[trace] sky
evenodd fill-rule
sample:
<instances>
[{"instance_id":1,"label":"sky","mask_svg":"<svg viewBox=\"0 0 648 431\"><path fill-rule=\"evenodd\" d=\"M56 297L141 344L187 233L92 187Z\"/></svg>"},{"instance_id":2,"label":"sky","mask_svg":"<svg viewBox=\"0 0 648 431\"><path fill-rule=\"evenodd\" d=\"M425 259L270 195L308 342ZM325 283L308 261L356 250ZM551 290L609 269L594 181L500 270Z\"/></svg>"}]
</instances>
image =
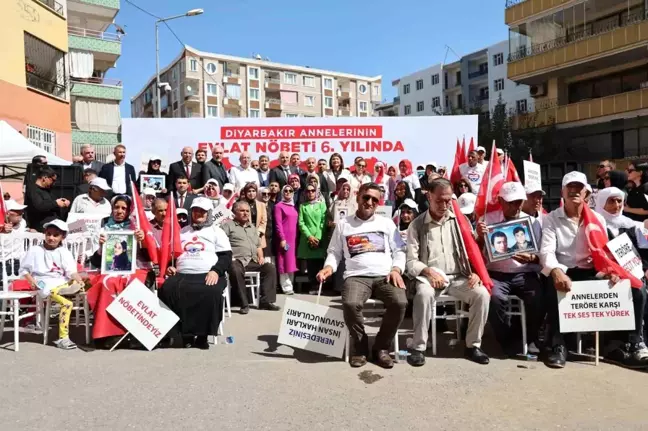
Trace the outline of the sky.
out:
<instances>
[{"instance_id":1,"label":"sky","mask_svg":"<svg viewBox=\"0 0 648 431\"><path fill-rule=\"evenodd\" d=\"M171 20L169 24L184 43L203 51L246 57L259 54L275 62L370 76L382 75L383 97L390 100L397 95L397 89L391 86L392 80L444 61L447 44L456 54L449 52L446 62L452 62L465 55L506 39L507 27L504 23L504 0L399 0L322 0L309 2L301 0L231 0L226 2L214 0L129 0L160 18L184 13L193 8L204 8L204 15ZM155 72L155 19L122 0L121 9L114 21L128 33L122 40L122 55L107 76L123 80L124 98L121 104L122 118L130 117L130 100ZM160 68L167 66L183 49L179 41L162 25L160 29Z\"/></svg>"}]
</instances>

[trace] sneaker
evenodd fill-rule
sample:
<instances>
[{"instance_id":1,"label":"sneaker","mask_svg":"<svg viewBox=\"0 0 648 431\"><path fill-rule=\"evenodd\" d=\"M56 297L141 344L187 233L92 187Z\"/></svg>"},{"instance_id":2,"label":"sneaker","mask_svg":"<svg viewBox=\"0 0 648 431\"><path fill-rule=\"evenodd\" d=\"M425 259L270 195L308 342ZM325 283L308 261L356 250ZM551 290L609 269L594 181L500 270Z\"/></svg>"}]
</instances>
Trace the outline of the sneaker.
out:
<instances>
[{"instance_id":1,"label":"sneaker","mask_svg":"<svg viewBox=\"0 0 648 431\"><path fill-rule=\"evenodd\" d=\"M77 348L77 345L73 342L67 337L54 341L54 345L58 348L66 350L72 350Z\"/></svg>"},{"instance_id":2,"label":"sneaker","mask_svg":"<svg viewBox=\"0 0 648 431\"><path fill-rule=\"evenodd\" d=\"M566 348L563 344L558 344L553 347L551 352L547 358L546 365L551 368L555 368L560 369L565 367L566 360L567 354Z\"/></svg>"},{"instance_id":3,"label":"sneaker","mask_svg":"<svg viewBox=\"0 0 648 431\"><path fill-rule=\"evenodd\" d=\"M634 343L630 345L630 353L634 358L638 362L644 364L648 367L648 348L643 341L639 343Z\"/></svg>"},{"instance_id":4,"label":"sneaker","mask_svg":"<svg viewBox=\"0 0 648 431\"><path fill-rule=\"evenodd\" d=\"M624 343L615 348L607 353L604 359L607 361L626 368L633 369L645 368L648 367L648 350L644 343Z\"/></svg>"},{"instance_id":5,"label":"sneaker","mask_svg":"<svg viewBox=\"0 0 648 431\"><path fill-rule=\"evenodd\" d=\"M528 353L535 355L537 355L540 353L540 349L536 346L535 342L531 342L528 346Z\"/></svg>"}]
</instances>

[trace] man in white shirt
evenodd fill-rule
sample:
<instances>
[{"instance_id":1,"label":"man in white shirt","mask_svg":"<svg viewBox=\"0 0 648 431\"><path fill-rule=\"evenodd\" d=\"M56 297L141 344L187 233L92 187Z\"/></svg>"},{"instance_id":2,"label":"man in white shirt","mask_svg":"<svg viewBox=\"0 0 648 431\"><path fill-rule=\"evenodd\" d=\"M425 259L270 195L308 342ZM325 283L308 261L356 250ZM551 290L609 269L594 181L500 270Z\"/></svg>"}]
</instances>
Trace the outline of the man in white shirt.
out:
<instances>
[{"instance_id":1,"label":"man in white shirt","mask_svg":"<svg viewBox=\"0 0 648 431\"><path fill-rule=\"evenodd\" d=\"M520 339L512 336L510 317L506 313L509 302L508 295L515 295L523 300L526 311L526 323L529 340L533 345L533 353L537 353L538 337L540 324L544 317L541 313L543 307L542 298L542 285L539 275L541 269L538 256L534 251L527 252L523 251L517 253L510 258L488 263L487 268L494 285L491 292L489 319L497 340L507 356L514 357L521 352ZM520 210L523 202L527 197L521 182L509 182L502 185L500 189L498 199L502 210L487 213L484 220L479 222L477 226L477 241L481 248L490 246L490 242L486 242L485 236L488 232L487 226L508 221L520 219L529 219L536 245L540 243L542 234L540 224L536 220ZM529 243L531 233L523 230L520 234L524 235ZM507 250L512 252L512 247Z\"/></svg>"},{"instance_id":2,"label":"man in white shirt","mask_svg":"<svg viewBox=\"0 0 648 431\"><path fill-rule=\"evenodd\" d=\"M461 177L465 178L471 183L472 187L473 193L477 195L486 169L486 165L478 163L478 157L476 151L471 151L468 155L468 162L464 163L459 166Z\"/></svg>"},{"instance_id":3,"label":"man in white shirt","mask_svg":"<svg viewBox=\"0 0 648 431\"><path fill-rule=\"evenodd\" d=\"M444 292L468 304L470 308L467 333L466 331L464 357L479 364L489 364L489 358L481 349L481 340L488 315L490 298L489 292L478 277L472 270L460 237L460 233L455 214L450 210L453 194L451 182L440 177L429 182L427 195L429 210L417 217L408 227L407 250L407 272L409 276L416 279L416 295L414 299L413 314L414 337L408 361L413 366L422 366L425 362L425 352L427 345L429 327L437 297Z\"/></svg>"},{"instance_id":4,"label":"man in white shirt","mask_svg":"<svg viewBox=\"0 0 648 431\"><path fill-rule=\"evenodd\" d=\"M543 200L546 194L538 183L530 183L525 186L526 199L521 208L523 212L533 217L539 222L541 227L542 227L544 215Z\"/></svg>"},{"instance_id":5,"label":"man in white shirt","mask_svg":"<svg viewBox=\"0 0 648 431\"><path fill-rule=\"evenodd\" d=\"M350 362L351 367L360 367L366 364L369 351L368 338L364 328L363 308L365 303L373 294L384 303L386 311L373 347L373 354L375 363L384 368L393 368L393 361L389 354L390 345L404 317L407 301L402 275L405 264L404 244L396 227L390 218L374 216L375 211L380 200L380 190L377 184L371 183L361 186L357 198L358 208L355 214L347 217L338 222L332 235L324 268L317 275L318 281L323 282L337 270L343 258L345 262L344 281L342 296L344 319L349 330L352 354Z\"/></svg>"},{"instance_id":6,"label":"man in white shirt","mask_svg":"<svg viewBox=\"0 0 648 431\"><path fill-rule=\"evenodd\" d=\"M115 146L113 153L114 157L114 162L105 164L100 170L99 177L104 178L111 187L115 194L125 194L132 195L131 187L131 183L136 181L136 176L134 167L125 161L126 153L126 146L119 144Z\"/></svg>"},{"instance_id":7,"label":"man in white shirt","mask_svg":"<svg viewBox=\"0 0 648 431\"><path fill-rule=\"evenodd\" d=\"M109 215L111 211L111 207L110 203L106 198L107 193L111 190L105 179L98 177L89 182L88 193L77 196L73 202L70 211L72 213L81 213L104 214Z\"/></svg>"},{"instance_id":8,"label":"man in white shirt","mask_svg":"<svg viewBox=\"0 0 648 431\"><path fill-rule=\"evenodd\" d=\"M258 172L250 166L251 157L249 152L243 152L240 156L240 166L231 168L229 174L230 182L234 185L235 193L239 193L247 183L255 183L258 187L259 181Z\"/></svg>"},{"instance_id":9,"label":"man in white shirt","mask_svg":"<svg viewBox=\"0 0 648 431\"><path fill-rule=\"evenodd\" d=\"M7 212L7 220L0 220L3 224L0 228L0 242L2 253L0 256L0 289L2 289L2 281L6 272L2 262L6 262L10 265L9 273L16 276L18 275L20 260L24 252L23 240L15 240L20 235L28 231L26 222L23 218L23 216L26 205L18 204L14 199L4 201Z\"/></svg>"},{"instance_id":10,"label":"man in white shirt","mask_svg":"<svg viewBox=\"0 0 648 431\"><path fill-rule=\"evenodd\" d=\"M477 152L478 163L484 166L484 168L488 166L489 161L485 159L486 153L486 149L482 146L478 146L475 151Z\"/></svg>"}]
</instances>

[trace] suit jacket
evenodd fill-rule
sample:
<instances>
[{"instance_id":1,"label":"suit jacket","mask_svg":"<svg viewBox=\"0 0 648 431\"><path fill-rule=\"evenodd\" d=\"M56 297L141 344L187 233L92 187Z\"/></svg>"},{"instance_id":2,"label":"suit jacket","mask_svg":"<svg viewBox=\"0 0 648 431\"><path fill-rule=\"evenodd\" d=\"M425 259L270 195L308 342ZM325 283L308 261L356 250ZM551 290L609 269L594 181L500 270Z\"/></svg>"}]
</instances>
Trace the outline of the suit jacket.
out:
<instances>
[{"instance_id":1,"label":"suit jacket","mask_svg":"<svg viewBox=\"0 0 648 431\"><path fill-rule=\"evenodd\" d=\"M256 201L255 204L257 213L256 220L256 227L259 233L264 234L260 238L261 248L265 248L267 246L265 234L266 234L267 222L268 222L267 207L265 203L261 201Z\"/></svg>"},{"instance_id":2,"label":"suit jacket","mask_svg":"<svg viewBox=\"0 0 648 431\"><path fill-rule=\"evenodd\" d=\"M225 184L229 183L228 175L224 165L223 165L221 161L219 166L217 166L213 159L204 163L202 167L202 184L204 185L209 179L213 178L217 180L221 189L222 191Z\"/></svg>"},{"instance_id":3,"label":"suit jacket","mask_svg":"<svg viewBox=\"0 0 648 431\"><path fill-rule=\"evenodd\" d=\"M269 181L269 182L273 182L275 181L279 183L281 189L282 188L287 184L287 179L285 174L282 168L280 167L275 167L270 170ZM292 170L291 173L292 175Z\"/></svg>"},{"instance_id":4,"label":"suit jacket","mask_svg":"<svg viewBox=\"0 0 648 431\"><path fill-rule=\"evenodd\" d=\"M101 170L104 165L105 164L99 161L95 160L91 162L91 164L90 168L96 171L97 173L98 174ZM74 165L81 166L83 169L84 163L82 162L78 162L73 164Z\"/></svg>"},{"instance_id":5,"label":"suit jacket","mask_svg":"<svg viewBox=\"0 0 648 431\"><path fill-rule=\"evenodd\" d=\"M136 182L137 178L134 167L127 163L125 163L126 181L126 194L132 197L132 192L131 181ZM112 187L114 168L115 164L116 163L113 162L103 165L99 174L99 177L104 178L108 184L108 185Z\"/></svg>"},{"instance_id":6,"label":"suit jacket","mask_svg":"<svg viewBox=\"0 0 648 431\"><path fill-rule=\"evenodd\" d=\"M176 207L179 208L183 208L190 212L191 205L196 196L197 195L193 194L187 193L185 197L183 205L180 205L180 198L176 195L175 194L176 203Z\"/></svg>"},{"instance_id":7,"label":"suit jacket","mask_svg":"<svg viewBox=\"0 0 648 431\"><path fill-rule=\"evenodd\" d=\"M258 173L259 183L260 187L265 187L269 186L270 180L270 176L271 170L268 170L268 174L265 181L263 179L262 175L260 171Z\"/></svg>"},{"instance_id":8,"label":"suit jacket","mask_svg":"<svg viewBox=\"0 0 648 431\"><path fill-rule=\"evenodd\" d=\"M198 189L202 188L204 184L202 174L203 166L195 162L192 162L189 180L192 189ZM175 191L175 180L181 175L186 175L183 161L178 161L173 163L169 167L169 180L170 184L166 185L168 190Z\"/></svg>"}]
</instances>

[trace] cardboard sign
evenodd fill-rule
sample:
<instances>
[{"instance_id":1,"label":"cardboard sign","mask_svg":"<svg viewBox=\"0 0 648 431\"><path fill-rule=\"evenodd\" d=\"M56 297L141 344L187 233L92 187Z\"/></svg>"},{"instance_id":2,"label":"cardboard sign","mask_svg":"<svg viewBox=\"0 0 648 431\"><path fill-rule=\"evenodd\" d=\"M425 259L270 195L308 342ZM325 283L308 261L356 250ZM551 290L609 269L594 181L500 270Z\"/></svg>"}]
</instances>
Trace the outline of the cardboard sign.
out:
<instances>
[{"instance_id":1,"label":"cardboard sign","mask_svg":"<svg viewBox=\"0 0 648 431\"><path fill-rule=\"evenodd\" d=\"M537 185L541 188L542 185L541 180L541 173L539 164L524 160L523 163L525 186L528 187L531 185Z\"/></svg>"},{"instance_id":2,"label":"cardboard sign","mask_svg":"<svg viewBox=\"0 0 648 431\"><path fill-rule=\"evenodd\" d=\"M570 292L557 292L560 329L560 333L577 332L620 331L635 330L634 312L630 282L629 280L623 280L610 288L608 280L573 282Z\"/></svg>"},{"instance_id":3,"label":"cardboard sign","mask_svg":"<svg viewBox=\"0 0 648 431\"><path fill-rule=\"evenodd\" d=\"M99 250L99 238L102 220L110 214L101 213L97 214L91 213L69 213L67 219L68 225L70 229L69 234L83 232L87 232L90 239L86 252L88 256ZM82 228L82 224L86 229Z\"/></svg>"},{"instance_id":4,"label":"cardboard sign","mask_svg":"<svg viewBox=\"0 0 648 431\"><path fill-rule=\"evenodd\" d=\"M383 205L384 206L378 206L376 209L375 214L378 215L391 219L392 215L392 207Z\"/></svg>"},{"instance_id":5,"label":"cardboard sign","mask_svg":"<svg viewBox=\"0 0 648 431\"><path fill-rule=\"evenodd\" d=\"M174 313L151 291L140 281L135 278L126 288L107 308L107 312L111 315L139 341L150 351L156 346L178 321L179 317Z\"/></svg>"},{"instance_id":6,"label":"cardboard sign","mask_svg":"<svg viewBox=\"0 0 648 431\"><path fill-rule=\"evenodd\" d=\"M614 257L617 263L638 279L641 279L644 275L641 258L637 254L630 239L626 233L625 233L610 241L606 245Z\"/></svg>"},{"instance_id":7,"label":"cardboard sign","mask_svg":"<svg viewBox=\"0 0 648 431\"><path fill-rule=\"evenodd\" d=\"M68 223L68 232L69 234L86 232L88 229L85 220L81 219L78 220L70 223Z\"/></svg>"},{"instance_id":8,"label":"cardboard sign","mask_svg":"<svg viewBox=\"0 0 648 431\"><path fill-rule=\"evenodd\" d=\"M218 226L224 223L233 219L233 214L230 209L227 208L225 204L218 205L213 211L214 225Z\"/></svg>"},{"instance_id":9,"label":"cardboard sign","mask_svg":"<svg viewBox=\"0 0 648 431\"><path fill-rule=\"evenodd\" d=\"M291 298L287 298L285 302L281 325L279 330L278 343L334 357L342 357L348 333L344 320L342 311L337 309Z\"/></svg>"},{"instance_id":10,"label":"cardboard sign","mask_svg":"<svg viewBox=\"0 0 648 431\"><path fill-rule=\"evenodd\" d=\"M339 220L343 219L350 215L349 212L349 208L345 206L346 207L339 207L335 209L334 214L334 222L338 224Z\"/></svg>"}]
</instances>

